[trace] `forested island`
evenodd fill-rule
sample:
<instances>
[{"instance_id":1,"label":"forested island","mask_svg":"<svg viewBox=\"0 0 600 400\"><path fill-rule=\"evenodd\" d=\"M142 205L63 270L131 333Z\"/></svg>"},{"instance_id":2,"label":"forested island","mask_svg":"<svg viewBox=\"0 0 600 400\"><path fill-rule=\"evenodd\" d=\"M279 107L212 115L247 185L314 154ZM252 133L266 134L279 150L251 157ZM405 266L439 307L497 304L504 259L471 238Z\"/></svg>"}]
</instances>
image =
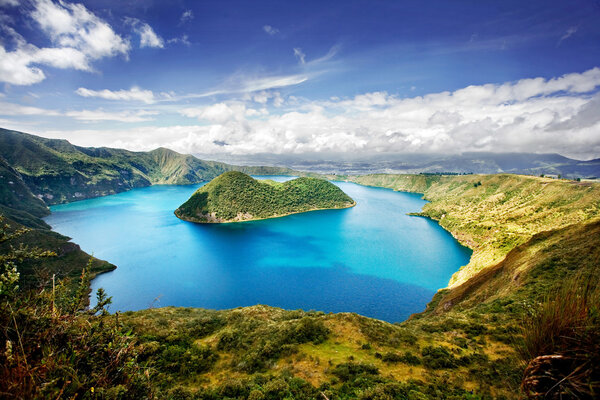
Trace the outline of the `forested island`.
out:
<instances>
[{"instance_id":1,"label":"forested island","mask_svg":"<svg viewBox=\"0 0 600 400\"><path fill-rule=\"evenodd\" d=\"M331 183L323 179L304 177L298 178L285 182L276 182L272 180L257 180L241 172L233 171L224 173L196 191L189 200L182 204L175 212L176 217L184 220L200 223L217 223L236 222L278 217L291 214L316 210L346 208L354 206L355 202L340 189Z\"/></svg>"}]
</instances>

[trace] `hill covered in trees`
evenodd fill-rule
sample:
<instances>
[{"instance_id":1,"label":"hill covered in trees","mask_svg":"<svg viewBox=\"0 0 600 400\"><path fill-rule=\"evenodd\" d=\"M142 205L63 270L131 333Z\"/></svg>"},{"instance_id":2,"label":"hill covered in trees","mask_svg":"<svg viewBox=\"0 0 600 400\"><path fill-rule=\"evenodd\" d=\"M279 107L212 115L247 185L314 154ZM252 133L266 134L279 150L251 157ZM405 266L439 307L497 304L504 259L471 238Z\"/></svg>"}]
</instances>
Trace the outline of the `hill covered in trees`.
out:
<instances>
[{"instance_id":1,"label":"hill covered in trees","mask_svg":"<svg viewBox=\"0 0 600 400\"><path fill-rule=\"evenodd\" d=\"M0 208L4 214L19 222L29 226L41 227L45 224L39 218L48 214L47 206L122 192L133 188L150 186L156 184L192 184L210 180L226 171L237 170L248 173L261 175L292 175L295 171L279 167L245 167L216 162L200 160L193 156L181 154L165 148L160 148L147 152L134 152L121 149L105 148L90 148L73 145L66 140L48 139L20 132L0 128L0 179L5 181L6 185L0 185Z\"/></svg>"},{"instance_id":2,"label":"hill covered in trees","mask_svg":"<svg viewBox=\"0 0 600 400\"><path fill-rule=\"evenodd\" d=\"M321 179L305 177L295 179L281 183L270 180L256 180L244 173L232 171L221 175L196 191L191 197L175 211L177 217L192 222L213 223L243 221L276 217L319 209L344 208L354 206L355 202L340 189L331 183Z\"/></svg>"}]
</instances>

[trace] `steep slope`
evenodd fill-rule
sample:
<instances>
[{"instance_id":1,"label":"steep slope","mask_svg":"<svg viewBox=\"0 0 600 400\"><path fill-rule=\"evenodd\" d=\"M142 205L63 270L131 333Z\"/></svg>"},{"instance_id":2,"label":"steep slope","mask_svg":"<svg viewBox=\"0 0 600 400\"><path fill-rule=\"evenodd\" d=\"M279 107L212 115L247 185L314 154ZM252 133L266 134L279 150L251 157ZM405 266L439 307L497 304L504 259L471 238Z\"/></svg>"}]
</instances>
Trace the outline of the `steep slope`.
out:
<instances>
[{"instance_id":1,"label":"steep slope","mask_svg":"<svg viewBox=\"0 0 600 400\"><path fill-rule=\"evenodd\" d=\"M155 184L190 184L209 180L224 172L237 169L254 174L292 174L292 170L276 167L240 167L214 162L206 162L189 155L183 155L171 150L161 148L148 152L133 152L121 149L101 148L87 148L73 145L65 140L47 139L24 133L4 129L0 129L0 156L21 175L23 181L34 195L41 198L49 205L112 194L138 187L143 187Z\"/></svg>"},{"instance_id":2,"label":"steep slope","mask_svg":"<svg viewBox=\"0 0 600 400\"><path fill-rule=\"evenodd\" d=\"M503 174L497 175L435 176L413 175L371 175L349 178L349 180L362 184L392 188L396 190L424 193L424 198L430 201L418 215L426 216L437 221L460 241L474 251L470 262L453 276L449 287L461 284L482 269L500 262L510 250L527 241L536 234L548 230L559 229L566 226L600 217L600 184Z\"/></svg>"},{"instance_id":3,"label":"steep slope","mask_svg":"<svg viewBox=\"0 0 600 400\"><path fill-rule=\"evenodd\" d=\"M80 249L78 245L69 241L70 238L46 229L32 229L17 222L0 214L0 223L5 236L0 236L0 262L11 261L19 263L18 273L20 273L19 286L25 289L43 287L50 285L53 274L58 279L69 278L77 282L83 270L90 261L89 269L90 277L94 278L98 274L112 270L116 268L113 264L93 257ZM19 253L25 251L32 251L39 256L23 260L19 257ZM17 258L5 259L6 255L16 251ZM9 241L5 239L14 233L18 233L15 238Z\"/></svg>"},{"instance_id":4,"label":"steep slope","mask_svg":"<svg viewBox=\"0 0 600 400\"><path fill-rule=\"evenodd\" d=\"M232 222L267 218L320 209L345 208L355 205L354 201L336 186L324 180L305 177L296 179L282 183L271 181L258 181L243 173L235 171L231 171L221 175L196 191L191 197L175 211L176 216L182 219L194 222Z\"/></svg>"},{"instance_id":5,"label":"steep slope","mask_svg":"<svg viewBox=\"0 0 600 400\"><path fill-rule=\"evenodd\" d=\"M4 159L0 157L0 213L7 216L17 222L35 228L47 229L51 228L40 219L40 218L49 214L48 208L42 200L33 195L23 180L20 174L9 165Z\"/></svg>"}]
</instances>

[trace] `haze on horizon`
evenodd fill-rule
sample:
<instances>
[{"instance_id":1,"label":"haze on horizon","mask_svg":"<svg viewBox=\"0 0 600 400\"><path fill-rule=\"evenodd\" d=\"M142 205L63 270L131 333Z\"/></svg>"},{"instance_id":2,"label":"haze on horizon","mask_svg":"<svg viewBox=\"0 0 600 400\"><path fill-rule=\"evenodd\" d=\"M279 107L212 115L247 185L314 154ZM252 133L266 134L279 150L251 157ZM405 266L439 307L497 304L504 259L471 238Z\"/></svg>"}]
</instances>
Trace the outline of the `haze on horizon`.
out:
<instances>
[{"instance_id":1,"label":"haze on horizon","mask_svg":"<svg viewBox=\"0 0 600 400\"><path fill-rule=\"evenodd\" d=\"M47 137L68 139L73 144L147 150L162 146L181 152L220 156L331 154L343 155L416 153L509 152L557 153L577 159L600 158L600 4L597 0L476 2L358 1L333 2L229 1L202 3L189 0L116 2L108 0L0 0L0 126Z\"/></svg>"}]
</instances>

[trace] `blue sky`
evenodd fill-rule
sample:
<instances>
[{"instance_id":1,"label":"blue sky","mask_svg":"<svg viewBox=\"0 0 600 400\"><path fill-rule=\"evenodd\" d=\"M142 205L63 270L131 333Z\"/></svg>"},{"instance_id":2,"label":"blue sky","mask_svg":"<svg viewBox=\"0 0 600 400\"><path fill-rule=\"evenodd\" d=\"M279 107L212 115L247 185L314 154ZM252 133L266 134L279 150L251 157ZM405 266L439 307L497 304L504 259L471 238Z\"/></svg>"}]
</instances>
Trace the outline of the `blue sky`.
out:
<instances>
[{"instance_id":1,"label":"blue sky","mask_svg":"<svg viewBox=\"0 0 600 400\"><path fill-rule=\"evenodd\" d=\"M82 145L123 147L139 151L164 146L186 153L222 154L284 153L372 153L498 151L555 152L584 159L600 157L600 0L541 1L222 1L95 1L0 0L0 126L50 137L60 137Z\"/></svg>"}]
</instances>

